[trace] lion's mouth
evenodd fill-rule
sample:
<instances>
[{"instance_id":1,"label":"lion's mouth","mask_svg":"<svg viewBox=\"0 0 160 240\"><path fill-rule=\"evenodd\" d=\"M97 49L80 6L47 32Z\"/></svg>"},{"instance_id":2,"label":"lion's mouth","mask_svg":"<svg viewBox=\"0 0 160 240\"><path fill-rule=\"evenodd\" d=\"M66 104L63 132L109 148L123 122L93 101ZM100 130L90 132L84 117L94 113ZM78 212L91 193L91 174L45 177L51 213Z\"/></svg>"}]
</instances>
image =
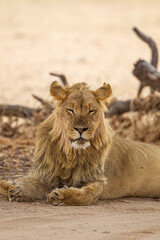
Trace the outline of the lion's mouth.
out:
<instances>
[{"instance_id":1,"label":"lion's mouth","mask_svg":"<svg viewBox=\"0 0 160 240\"><path fill-rule=\"evenodd\" d=\"M78 138L74 140L71 141L76 142L79 144L83 144L89 141L87 141L87 140L81 137L79 138Z\"/></svg>"},{"instance_id":2,"label":"lion's mouth","mask_svg":"<svg viewBox=\"0 0 160 240\"><path fill-rule=\"evenodd\" d=\"M73 140L72 141L72 147L76 149L85 149L90 146L90 141L87 140L81 137L80 138Z\"/></svg>"}]
</instances>

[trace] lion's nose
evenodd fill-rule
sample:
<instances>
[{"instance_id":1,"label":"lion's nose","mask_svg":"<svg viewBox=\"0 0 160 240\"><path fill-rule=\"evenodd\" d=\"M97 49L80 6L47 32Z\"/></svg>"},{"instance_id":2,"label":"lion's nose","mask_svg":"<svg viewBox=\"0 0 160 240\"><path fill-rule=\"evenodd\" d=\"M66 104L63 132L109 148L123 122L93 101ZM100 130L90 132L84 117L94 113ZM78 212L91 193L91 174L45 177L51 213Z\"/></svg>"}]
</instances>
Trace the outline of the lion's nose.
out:
<instances>
[{"instance_id":1,"label":"lion's nose","mask_svg":"<svg viewBox=\"0 0 160 240\"><path fill-rule=\"evenodd\" d=\"M81 134L89 129L86 127L84 128L73 128Z\"/></svg>"}]
</instances>

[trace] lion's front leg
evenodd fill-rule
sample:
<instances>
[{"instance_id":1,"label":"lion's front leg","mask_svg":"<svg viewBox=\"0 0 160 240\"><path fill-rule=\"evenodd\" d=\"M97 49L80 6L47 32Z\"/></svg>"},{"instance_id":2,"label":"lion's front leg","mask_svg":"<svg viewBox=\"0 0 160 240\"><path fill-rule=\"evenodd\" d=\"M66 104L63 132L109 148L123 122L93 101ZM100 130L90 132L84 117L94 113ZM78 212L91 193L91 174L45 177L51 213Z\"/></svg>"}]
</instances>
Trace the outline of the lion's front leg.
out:
<instances>
[{"instance_id":1,"label":"lion's front leg","mask_svg":"<svg viewBox=\"0 0 160 240\"><path fill-rule=\"evenodd\" d=\"M59 205L63 206L74 205L89 205L98 200L103 190L103 188L104 182L93 182L87 184L81 188L74 188L74 187L57 189L53 190L48 194L48 199L47 197L48 202L56 206Z\"/></svg>"},{"instance_id":2,"label":"lion's front leg","mask_svg":"<svg viewBox=\"0 0 160 240\"><path fill-rule=\"evenodd\" d=\"M0 194L7 196L9 201L23 201L23 194L22 189L13 181L9 181L4 180L0 181Z\"/></svg>"},{"instance_id":3,"label":"lion's front leg","mask_svg":"<svg viewBox=\"0 0 160 240\"><path fill-rule=\"evenodd\" d=\"M5 181L7 180L0 181L0 194L4 195L8 197L9 201L19 201L17 202L25 201L29 201L35 199L42 199L46 197L49 191L49 188L42 184L36 179L33 178L29 176L26 176L26 177L18 179L14 181Z\"/></svg>"}]
</instances>

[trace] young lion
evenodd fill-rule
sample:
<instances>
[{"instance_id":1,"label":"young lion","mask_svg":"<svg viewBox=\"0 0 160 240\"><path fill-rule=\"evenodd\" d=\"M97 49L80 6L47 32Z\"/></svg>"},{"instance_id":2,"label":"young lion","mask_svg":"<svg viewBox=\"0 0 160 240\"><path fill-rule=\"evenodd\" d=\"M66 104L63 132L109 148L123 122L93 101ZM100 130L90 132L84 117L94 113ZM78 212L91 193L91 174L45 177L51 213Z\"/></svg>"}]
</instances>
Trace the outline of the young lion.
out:
<instances>
[{"instance_id":1,"label":"young lion","mask_svg":"<svg viewBox=\"0 0 160 240\"><path fill-rule=\"evenodd\" d=\"M160 197L160 147L127 140L116 137L104 118L105 103L111 95L112 91L110 85L105 84L100 88L95 91L91 91L85 83L76 84L70 87L62 87L57 82L53 82L50 88L50 92L56 101L56 107L52 114L42 123L38 132L36 142L36 147L34 157L34 163L32 169L28 175L13 182L4 180L0 182L0 193L7 196L10 201L25 201L33 199L38 199L47 198L49 203L56 205L87 205L91 204L99 199L107 199L120 198L125 196L152 197Z\"/></svg>"}]
</instances>

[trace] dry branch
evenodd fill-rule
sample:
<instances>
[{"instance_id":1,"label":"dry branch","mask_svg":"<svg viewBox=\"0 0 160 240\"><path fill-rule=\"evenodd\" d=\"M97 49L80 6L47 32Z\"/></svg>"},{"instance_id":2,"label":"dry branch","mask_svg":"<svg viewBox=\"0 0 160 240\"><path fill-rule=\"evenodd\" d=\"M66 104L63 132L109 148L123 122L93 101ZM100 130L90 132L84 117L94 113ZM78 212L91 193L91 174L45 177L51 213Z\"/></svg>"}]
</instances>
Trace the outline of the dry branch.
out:
<instances>
[{"instance_id":1,"label":"dry branch","mask_svg":"<svg viewBox=\"0 0 160 240\"><path fill-rule=\"evenodd\" d=\"M53 73L51 71L50 75L53 76L60 78L60 79L62 82L64 86L68 86L69 85L65 76L66 75Z\"/></svg>"},{"instance_id":2,"label":"dry branch","mask_svg":"<svg viewBox=\"0 0 160 240\"><path fill-rule=\"evenodd\" d=\"M43 109L34 109L23 106L17 105L5 105L1 104L0 107L0 116L6 116L11 117L13 116L23 118L30 118L36 113L40 112ZM109 117L114 116L112 115L122 114L122 113L130 111L130 104L131 100L126 100L128 101L117 101L108 107L109 111L106 116ZM53 108L53 106L51 110L55 110Z\"/></svg>"},{"instance_id":3,"label":"dry branch","mask_svg":"<svg viewBox=\"0 0 160 240\"><path fill-rule=\"evenodd\" d=\"M120 115L122 114L130 111L135 112L135 111L144 112L146 113L150 111L155 112L160 111L160 97L156 95L152 94L145 98L136 98L132 100L121 101L117 101L113 103L111 103L108 107L109 112L106 115L106 117L111 117L115 115Z\"/></svg>"},{"instance_id":4,"label":"dry branch","mask_svg":"<svg viewBox=\"0 0 160 240\"><path fill-rule=\"evenodd\" d=\"M136 62L135 67L133 71L134 76L140 81L140 84L138 92L138 95L139 97L142 91L142 90L145 86L149 86L151 89L153 93L156 89L156 91L160 91L160 74L157 70L156 68L158 64L158 50L155 42L148 36L139 31L137 28L133 28L134 31L140 39L144 41L148 44L151 49L152 55L151 59L151 63L148 63L148 62L144 60L140 60Z\"/></svg>"},{"instance_id":5,"label":"dry branch","mask_svg":"<svg viewBox=\"0 0 160 240\"><path fill-rule=\"evenodd\" d=\"M11 117L13 116L23 118L30 118L36 113L40 112L43 109L41 108L37 108L35 109L19 105L10 105L0 104L0 116L6 116ZM40 97L36 95L32 94L33 97L38 101L45 107L52 110L53 108L53 106L49 103Z\"/></svg>"},{"instance_id":6,"label":"dry branch","mask_svg":"<svg viewBox=\"0 0 160 240\"><path fill-rule=\"evenodd\" d=\"M28 118L32 117L35 112L39 112L38 111L37 109L34 109L18 105L6 105L0 104L0 116L6 116L10 117L13 116L24 118Z\"/></svg>"},{"instance_id":7,"label":"dry branch","mask_svg":"<svg viewBox=\"0 0 160 240\"><path fill-rule=\"evenodd\" d=\"M158 51L155 41L151 38L138 30L138 28L134 27L133 30L137 35L140 39L147 43L151 49L152 56L151 59L151 65L152 65L156 68L158 64Z\"/></svg>"},{"instance_id":8,"label":"dry branch","mask_svg":"<svg viewBox=\"0 0 160 240\"><path fill-rule=\"evenodd\" d=\"M109 112L107 114L106 112L106 117L112 117L113 115L117 115L127 112L131 111L130 110L130 108L131 100L128 100L124 101L117 101L109 105L108 108Z\"/></svg>"},{"instance_id":9,"label":"dry branch","mask_svg":"<svg viewBox=\"0 0 160 240\"><path fill-rule=\"evenodd\" d=\"M32 94L32 97L36 99L38 101L44 106L48 105L48 102L43 99L40 97L34 94Z\"/></svg>"},{"instance_id":10,"label":"dry branch","mask_svg":"<svg viewBox=\"0 0 160 240\"><path fill-rule=\"evenodd\" d=\"M138 97L139 96L143 88L143 87L148 86L152 88L152 89L160 92L160 74L154 66L143 60L139 60L135 65L135 67L133 71L133 73L141 83L138 93Z\"/></svg>"}]
</instances>

